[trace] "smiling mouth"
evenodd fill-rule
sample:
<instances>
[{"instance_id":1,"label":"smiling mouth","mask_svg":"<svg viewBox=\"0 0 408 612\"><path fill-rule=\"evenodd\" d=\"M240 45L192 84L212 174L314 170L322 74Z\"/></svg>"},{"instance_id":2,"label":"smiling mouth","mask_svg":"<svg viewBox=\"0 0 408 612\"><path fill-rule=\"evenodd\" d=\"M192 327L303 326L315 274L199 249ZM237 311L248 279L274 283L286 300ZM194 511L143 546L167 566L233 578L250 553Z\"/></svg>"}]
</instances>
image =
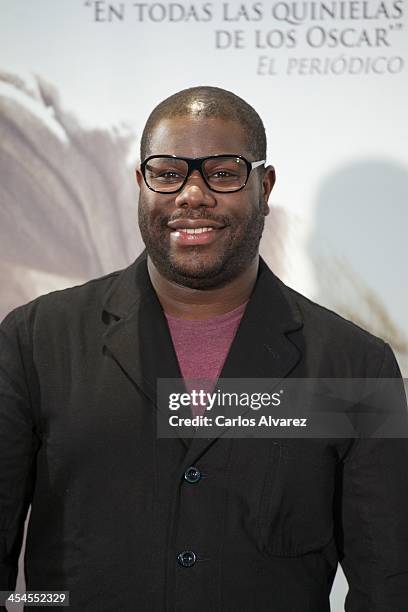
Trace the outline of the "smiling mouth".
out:
<instances>
[{"instance_id":1,"label":"smiling mouth","mask_svg":"<svg viewBox=\"0 0 408 612\"><path fill-rule=\"evenodd\" d=\"M200 227L196 228L179 228L172 231L177 231L188 234L200 234L206 232L210 232L214 230L214 228L212 227Z\"/></svg>"},{"instance_id":2,"label":"smiling mouth","mask_svg":"<svg viewBox=\"0 0 408 612\"><path fill-rule=\"evenodd\" d=\"M217 241L222 234L225 227L221 226L215 227L211 226L193 227L182 227L180 223L177 223L178 227L171 228L170 237L172 244L176 247L182 248L185 247L201 247L203 248L212 244Z\"/></svg>"}]
</instances>

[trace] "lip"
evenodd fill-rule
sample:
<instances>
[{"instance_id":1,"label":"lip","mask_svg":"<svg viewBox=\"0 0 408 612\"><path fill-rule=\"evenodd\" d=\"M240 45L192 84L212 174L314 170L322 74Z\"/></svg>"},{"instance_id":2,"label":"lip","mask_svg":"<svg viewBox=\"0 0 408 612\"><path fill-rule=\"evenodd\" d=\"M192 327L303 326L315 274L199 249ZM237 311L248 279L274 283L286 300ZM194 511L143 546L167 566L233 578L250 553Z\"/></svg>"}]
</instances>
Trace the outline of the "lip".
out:
<instances>
[{"instance_id":1,"label":"lip","mask_svg":"<svg viewBox=\"0 0 408 612\"><path fill-rule=\"evenodd\" d=\"M185 229L195 229L199 228L210 227L216 229L221 229L226 226L212 220L203 218L199 219L185 219L179 219L169 222L168 225L172 230Z\"/></svg>"},{"instance_id":2,"label":"lip","mask_svg":"<svg viewBox=\"0 0 408 612\"><path fill-rule=\"evenodd\" d=\"M206 226L208 231L197 233L189 233L184 230L193 228L178 229L173 230L170 235L170 239L173 246L180 248L187 247L196 247L200 246L202 247L210 245L217 241L223 233L223 228L218 228Z\"/></svg>"}]
</instances>

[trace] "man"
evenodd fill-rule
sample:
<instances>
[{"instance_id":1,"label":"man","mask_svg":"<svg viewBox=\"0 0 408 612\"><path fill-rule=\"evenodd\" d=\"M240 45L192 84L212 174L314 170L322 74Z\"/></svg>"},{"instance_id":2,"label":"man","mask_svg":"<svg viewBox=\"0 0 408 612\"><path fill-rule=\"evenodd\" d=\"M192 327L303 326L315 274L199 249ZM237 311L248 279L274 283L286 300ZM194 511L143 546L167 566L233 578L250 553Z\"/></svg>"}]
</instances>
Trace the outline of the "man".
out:
<instances>
[{"instance_id":1,"label":"man","mask_svg":"<svg viewBox=\"0 0 408 612\"><path fill-rule=\"evenodd\" d=\"M285 286L257 255L275 176L274 168L265 165L266 143L263 123L252 107L230 92L209 86L184 90L162 102L149 116L141 142L141 163L135 174L140 188L139 224L147 252L124 270L70 289L51 293L13 311L2 323L0 363L0 509L1 525L0 590L14 589L25 515L32 502L25 557L27 590L69 592L72 611L220 611L329 612L329 593L339 560L351 586L346 601L347 612L401 612L408 608L407 446L406 439L303 438L157 437L157 385L159 378L209 379L400 378L398 367L389 345ZM200 415L206 406L193 409Z\"/></svg>"}]
</instances>

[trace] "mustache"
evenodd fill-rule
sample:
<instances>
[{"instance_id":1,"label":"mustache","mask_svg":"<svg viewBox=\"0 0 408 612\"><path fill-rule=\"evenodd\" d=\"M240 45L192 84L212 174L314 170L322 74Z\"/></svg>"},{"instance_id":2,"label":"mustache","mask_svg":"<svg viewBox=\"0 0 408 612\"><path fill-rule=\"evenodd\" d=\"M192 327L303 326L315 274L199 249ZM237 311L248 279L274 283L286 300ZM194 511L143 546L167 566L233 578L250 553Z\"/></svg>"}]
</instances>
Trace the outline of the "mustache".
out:
<instances>
[{"instance_id":1,"label":"mustache","mask_svg":"<svg viewBox=\"0 0 408 612\"><path fill-rule=\"evenodd\" d=\"M184 210L174 214L170 215L161 215L160 220L161 225L166 226L169 222L173 221L184 220L210 220L225 226L230 225L231 221L229 217L225 215L220 215L208 214L208 210L204 210L201 212Z\"/></svg>"}]
</instances>

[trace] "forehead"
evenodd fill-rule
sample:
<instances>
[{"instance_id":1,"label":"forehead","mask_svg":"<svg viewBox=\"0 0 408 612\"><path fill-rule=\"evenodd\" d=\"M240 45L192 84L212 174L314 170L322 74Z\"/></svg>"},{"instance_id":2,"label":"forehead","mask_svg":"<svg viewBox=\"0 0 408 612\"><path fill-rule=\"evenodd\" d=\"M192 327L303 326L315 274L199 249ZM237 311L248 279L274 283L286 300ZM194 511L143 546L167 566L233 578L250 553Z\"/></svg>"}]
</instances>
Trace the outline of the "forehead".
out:
<instances>
[{"instance_id":1,"label":"forehead","mask_svg":"<svg viewBox=\"0 0 408 612\"><path fill-rule=\"evenodd\" d=\"M251 155L248 149L248 140L243 128L238 122L217 118L189 117L179 117L170 119L163 119L156 124L151 133L150 145L148 154L153 155L164 154L191 157L201 157L226 153L240 154L251 159Z\"/></svg>"}]
</instances>

